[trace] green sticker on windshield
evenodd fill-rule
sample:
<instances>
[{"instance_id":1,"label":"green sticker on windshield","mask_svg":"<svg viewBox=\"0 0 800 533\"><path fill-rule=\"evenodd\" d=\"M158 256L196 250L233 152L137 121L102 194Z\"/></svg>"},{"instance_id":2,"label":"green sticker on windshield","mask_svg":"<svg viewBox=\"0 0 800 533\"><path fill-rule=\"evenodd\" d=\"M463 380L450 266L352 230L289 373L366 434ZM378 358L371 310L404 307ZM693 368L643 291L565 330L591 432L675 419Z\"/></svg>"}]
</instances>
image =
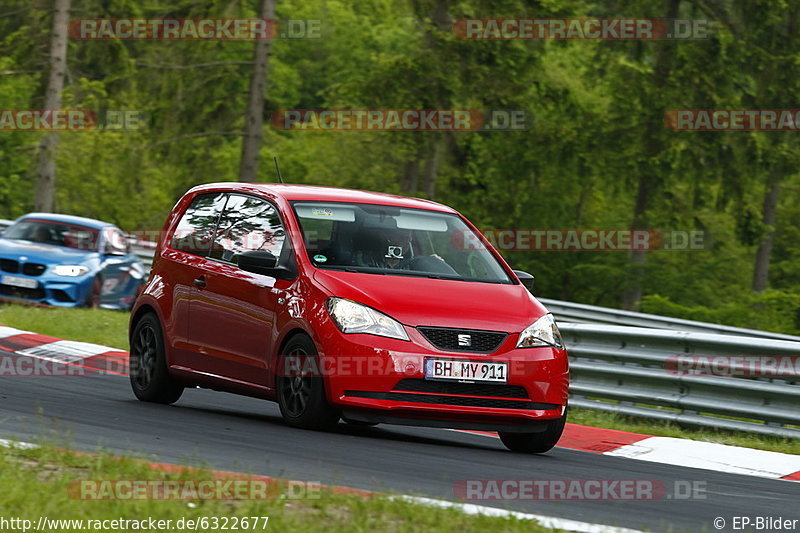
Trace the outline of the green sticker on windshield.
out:
<instances>
[{"instance_id":1,"label":"green sticker on windshield","mask_svg":"<svg viewBox=\"0 0 800 533\"><path fill-rule=\"evenodd\" d=\"M327 261L327 257L326 256L321 254L318 254L313 257L314 261L318 262L319 263L323 263Z\"/></svg>"}]
</instances>

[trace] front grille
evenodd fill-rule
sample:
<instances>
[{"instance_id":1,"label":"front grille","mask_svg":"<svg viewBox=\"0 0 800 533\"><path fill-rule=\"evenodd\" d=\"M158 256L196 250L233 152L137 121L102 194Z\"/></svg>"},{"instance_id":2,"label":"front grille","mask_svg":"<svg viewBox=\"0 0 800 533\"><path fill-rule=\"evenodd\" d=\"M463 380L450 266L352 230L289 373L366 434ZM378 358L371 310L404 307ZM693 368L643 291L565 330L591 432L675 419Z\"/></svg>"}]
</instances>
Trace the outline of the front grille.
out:
<instances>
[{"instance_id":1,"label":"front grille","mask_svg":"<svg viewBox=\"0 0 800 533\"><path fill-rule=\"evenodd\" d=\"M495 351L506 338L508 334L504 332L463 329L432 327L418 327L418 329L428 341L440 350L479 353L490 353Z\"/></svg>"},{"instance_id":2,"label":"front grille","mask_svg":"<svg viewBox=\"0 0 800 533\"><path fill-rule=\"evenodd\" d=\"M408 378L401 380L392 390L401 391L443 394L449 394L471 396L485 396L505 398L517 398L528 399L528 394L524 387L514 385L496 384L471 384L454 382L434 381Z\"/></svg>"},{"instance_id":3,"label":"front grille","mask_svg":"<svg viewBox=\"0 0 800 533\"><path fill-rule=\"evenodd\" d=\"M69 294L62 290L55 289L51 289L52 296L56 301L66 303L70 303L75 301Z\"/></svg>"},{"instance_id":4,"label":"front grille","mask_svg":"<svg viewBox=\"0 0 800 533\"><path fill-rule=\"evenodd\" d=\"M43 274L46 268L46 266L42 264L34 263L25 263L22 268L23 274L30 276L39 276Z\"/></svg>"},{"instance_id":5,"label":"front grille","mask_svg":"<svg viewBox=\"0 0 800 533\"><path fill-rule=\"evenodd\" d=\"M0 285L0 296L4 296L34 300L41 300L46 297L46 293L44 289L40 288L33 289L9 286L7 285Z\"/></svg>"},{"instance_id":6,"label":"front grille","mask_svg":"<svg viewBox=\"0 0 800 533\"><path fill-rule=\"evenodd\" d=\"M444 405L474 407L482 407L504 409L549 410L559 409L560 405L520 400L513 400L451 396L440 396L432 394L423 394L392 392L360 391L345 391L345 396L383 400L398 401L409 403L422 403Z\"/></svg>"},{"instance_id":7,"label":"front grille","mask_svg":"<svg viewBox=\"0 0 800 533\"><path fill-rule=\"evenodd\" d=\"M9 259L0 259L0 270L10 273L19 273L19 265L18 261Z\"/></svg>"}]
</instances>

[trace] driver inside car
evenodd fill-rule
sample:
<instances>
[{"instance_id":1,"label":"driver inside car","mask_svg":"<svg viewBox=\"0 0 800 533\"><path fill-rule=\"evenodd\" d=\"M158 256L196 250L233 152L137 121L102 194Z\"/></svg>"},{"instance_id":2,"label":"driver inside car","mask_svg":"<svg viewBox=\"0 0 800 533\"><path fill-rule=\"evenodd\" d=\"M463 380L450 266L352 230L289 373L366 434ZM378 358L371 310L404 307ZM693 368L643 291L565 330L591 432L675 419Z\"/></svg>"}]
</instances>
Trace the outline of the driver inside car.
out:
<instances>
[{"instance_id":1,"label":"driver inside car","mask_svg":"<svg viewBox=\"0 0 800 533\"><path fill-rule=\"evenodd\" d=\"M357 254L360 266L404 270L427 271L448 274L457 274L439 254L421 255L415 254L410 232L405 230L380 230L370 232L360 240L364 248L362 252Z\"/></svg>"}]
</instances>

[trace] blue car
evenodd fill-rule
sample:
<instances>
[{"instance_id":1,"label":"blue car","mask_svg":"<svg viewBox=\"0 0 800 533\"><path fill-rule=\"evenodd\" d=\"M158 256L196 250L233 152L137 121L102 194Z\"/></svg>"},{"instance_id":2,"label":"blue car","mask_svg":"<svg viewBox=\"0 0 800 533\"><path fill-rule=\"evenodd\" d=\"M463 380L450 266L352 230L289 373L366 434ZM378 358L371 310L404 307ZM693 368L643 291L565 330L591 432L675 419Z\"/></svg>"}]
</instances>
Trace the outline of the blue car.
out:
<instances>
[{"instance_id":1,"label":"blue car","mask_svg":"<svg viewBox=\"0 0 800 533\"><path fill-rule=\"evenodd\" d=\"M144 281L146 271L140 259L131 252L128 237L114 225L89 218L48 213L31 213L17 220L0 235L0 299L63 307L83 306L116 309L130 309Z\"/></svg>"}]
</instances>

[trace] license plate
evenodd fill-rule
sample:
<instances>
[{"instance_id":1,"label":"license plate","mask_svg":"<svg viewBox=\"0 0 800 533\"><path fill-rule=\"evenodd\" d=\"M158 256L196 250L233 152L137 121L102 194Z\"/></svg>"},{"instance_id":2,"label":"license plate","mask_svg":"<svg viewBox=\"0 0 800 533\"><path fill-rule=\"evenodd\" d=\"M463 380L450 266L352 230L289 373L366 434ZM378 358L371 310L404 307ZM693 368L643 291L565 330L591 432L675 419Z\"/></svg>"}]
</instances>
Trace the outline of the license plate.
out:
<instances>
[{"instance_id":1,"label":"license plate","mask_svg":"<svg viewBox=\"0 0 800 533\"><path fill-rule=\"evenodd\" d=\"M22 288L34 289L38 287L38 281L31 279L21 277L4 275L0 279L0 284L12 286Z\"/></svg>"},{"instance_id":2,"label":"license plate","mask_svg":"<svg viewBox=\"0 0 800 533\"><path fill-rule=\"evenodd\" d=\"M446 359L425 359L425 378L432 380L450 380L472 382L488 382L507 383L507 363L503 362L469 361Z\"/></svg>"}]
</instances>

